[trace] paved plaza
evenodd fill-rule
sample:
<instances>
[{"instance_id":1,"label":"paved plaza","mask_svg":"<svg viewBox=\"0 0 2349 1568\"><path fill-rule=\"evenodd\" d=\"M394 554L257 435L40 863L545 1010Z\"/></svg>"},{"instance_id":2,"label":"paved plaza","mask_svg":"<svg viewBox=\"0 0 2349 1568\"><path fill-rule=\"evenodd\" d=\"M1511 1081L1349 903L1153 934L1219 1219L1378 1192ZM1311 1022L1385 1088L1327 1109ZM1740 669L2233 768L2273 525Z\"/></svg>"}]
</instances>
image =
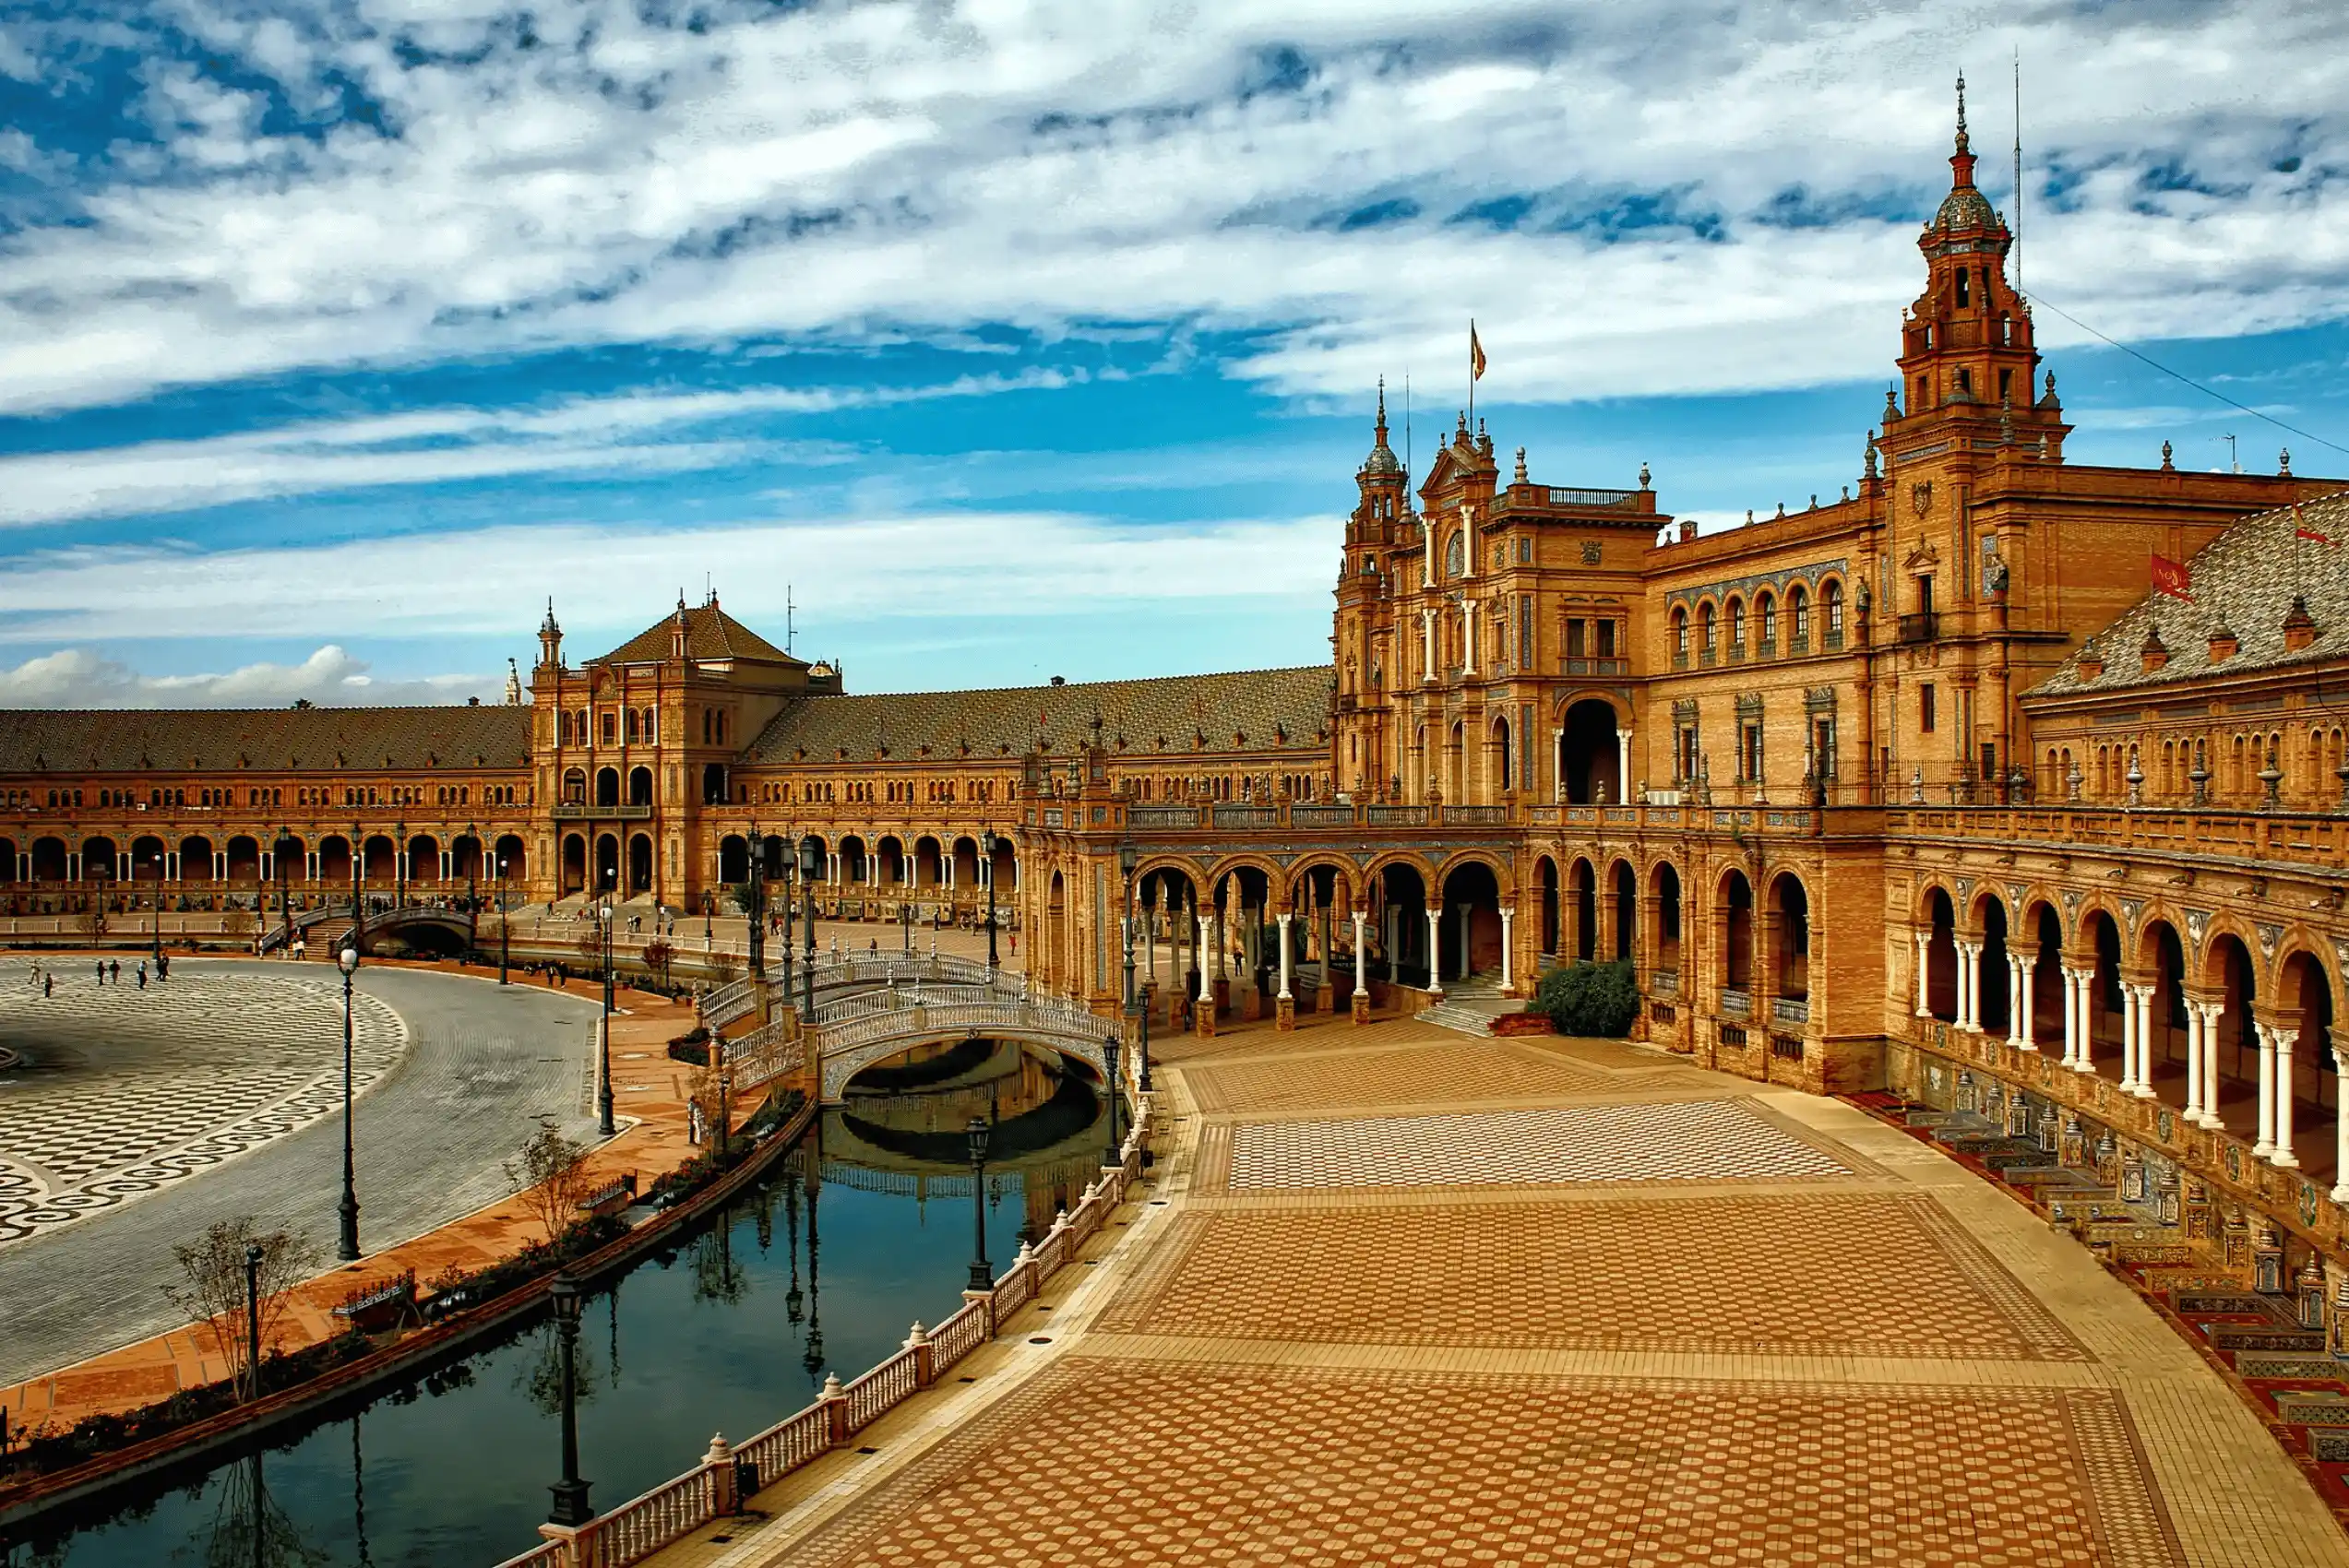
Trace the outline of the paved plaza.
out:
<instances>
[{"instance_id":1,"label":"paved plaza","mask_svg":"<svg viewBox=\"0 0 2349 1568\"><path fill-rule=\"evenodd\" d=\"M342 1009L340 975L328 965L178 959L168 983L97 987L86 968L61 959L52 996L26 985L26 962L0 965L0 1039L20 1060L0 1074L0 1293L9 1330L0 1337L0 1386L141 1338L181 1322L162 1292L176 1277L170 1249L218 1220L246 1218L307 1236L331 1262L340 1180ZM353 1010L358 1180L363 1242L371 1253L483 1206L508 1190L501 1169L543 1116L577 1136L591 1137L590 1066L594 1006L578 997L422 970L365 967L357 978Z\"/></svg>"},{"instance_id":2,"label":"paved plaza","mask_svg":"<svg viewBox=\"0 0 2349 1568\"><path fill-rule=\"evenodd\" d=\"M945 1384L875 1422L857 1442L760 1493L751 1517L708 1527L656 1560L667 1568L1105 1563L1982 1564L2116 1568L2349 1568L2349 1540L2259 1418L2186 1342L2077 1244L1938 1152L1840 1103L1723 1078L1640 1050L1576 1041L1476 1041L1399 1020L1168 1040L1157 1054L1162 1157L1152 1182L1073 1268Z\"/></svg>"}]
</instances>

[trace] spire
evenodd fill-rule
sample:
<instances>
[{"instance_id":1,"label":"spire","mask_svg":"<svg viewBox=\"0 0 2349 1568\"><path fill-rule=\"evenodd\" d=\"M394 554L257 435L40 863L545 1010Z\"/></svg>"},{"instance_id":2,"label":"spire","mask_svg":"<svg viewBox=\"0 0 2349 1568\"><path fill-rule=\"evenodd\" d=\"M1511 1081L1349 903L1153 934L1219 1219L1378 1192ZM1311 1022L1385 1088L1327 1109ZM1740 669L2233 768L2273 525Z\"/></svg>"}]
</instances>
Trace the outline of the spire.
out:
<instances>
[{"instance_id":1,"label":"spire","mask_svg":"<svg viewBox=\"0 0 2349 1568\"><path fill-rule=\"evenodd\" d=\"M1376 427L1377 443L1384 445L1388 439L1388 426L1384 390L1384 379L1382 375L1378 378Z\"/></svg>"},{"instance_id":2,"label":"spire","mask_svg":"<svg viewBox=\"0 0 2349 1568\"><path fill-rule=\"evenodd\" d=\"M1953 172L1953 188L1969 190L1974 187L1973 170L1976 157L1971 152L1964 104L1964 81L1961 72L1957 80L1957 119L1954 149L1950 161Z\"/></svg>"}]
</instances>

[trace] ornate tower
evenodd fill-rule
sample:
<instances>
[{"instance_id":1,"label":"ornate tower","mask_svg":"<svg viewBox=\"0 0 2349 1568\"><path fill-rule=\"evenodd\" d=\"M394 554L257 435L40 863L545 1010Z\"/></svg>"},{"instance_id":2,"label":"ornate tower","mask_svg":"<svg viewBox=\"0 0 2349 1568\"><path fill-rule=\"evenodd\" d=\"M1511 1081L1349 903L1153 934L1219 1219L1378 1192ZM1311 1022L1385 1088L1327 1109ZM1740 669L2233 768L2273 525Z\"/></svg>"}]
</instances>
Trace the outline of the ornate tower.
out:
<instances>
[{"instance_id":1,"label":"ornate tower","mask_svg":"<svg viewBox=\"0 0 2349 1568\"><path fill-rule=\"evenodd\" d=\"M1382 378L1379 387L1372 448L1357 473L1357 505L1346 520L1344 547L1336 591L1337 607L1333 635L1333 775L1339 790L1375 799L1392 766L1381 745L1388 690L1393 682L1390 587L1382 570L1388 549L1402 541L1412 520L1407 508L1407 473L1389 445Z\"/></svg>"},{"instance_id":2,"label":"ornate tower","mask_svg":"<svg viewBox=\"0 0 2349 1568\"><path fill-rule=\"evenodd\" d=\"M559 670L561 663L561 649L562 633L554 615L550 596L545 617L538 633L543 653L537 668L541 670Z\"/></svg>"}]
</instances>

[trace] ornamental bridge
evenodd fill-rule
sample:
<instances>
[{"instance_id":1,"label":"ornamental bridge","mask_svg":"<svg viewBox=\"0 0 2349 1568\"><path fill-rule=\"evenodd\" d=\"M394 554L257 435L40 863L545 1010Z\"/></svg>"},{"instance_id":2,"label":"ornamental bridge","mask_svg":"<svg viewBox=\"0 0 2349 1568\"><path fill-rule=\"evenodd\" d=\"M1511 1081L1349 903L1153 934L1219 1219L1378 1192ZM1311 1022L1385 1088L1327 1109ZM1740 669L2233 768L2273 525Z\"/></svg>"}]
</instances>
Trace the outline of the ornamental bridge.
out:
<instances>
[{"instance_id":1,"label":"ornamental bridge","mask_svg":"<svg viewBox=\"0 0 2349 1568\"><path fill-rule=\"evenodd\" d=\"M1118 1037L1118 1020L1095 1015L1077 1002L1031 989L1024 978L962 958L909 954L867 955L819 959L813 977L817 1000L805 1028L789 1013L725 1044L737 1088L751 1087L814 1063L821 1103L842 1104L850 1081L864 1068L928 1045L981 1038L1034 1046L1082 1065L1096 1082L1107 1081L1106 1042ZM759 1010L761 980L750 977L712 992L702 1003L703 1020L713 1033ZM767 980L774 1002L782 1003L781 981Z\"/></svg>"}]
</instances>

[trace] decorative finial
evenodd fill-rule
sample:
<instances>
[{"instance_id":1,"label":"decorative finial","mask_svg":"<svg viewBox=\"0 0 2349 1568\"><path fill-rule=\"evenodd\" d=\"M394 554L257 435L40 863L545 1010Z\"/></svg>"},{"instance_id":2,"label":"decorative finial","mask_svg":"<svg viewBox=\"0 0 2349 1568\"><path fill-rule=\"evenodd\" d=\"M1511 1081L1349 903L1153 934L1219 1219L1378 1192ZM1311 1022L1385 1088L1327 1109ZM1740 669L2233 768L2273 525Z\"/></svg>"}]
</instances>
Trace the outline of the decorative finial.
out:
<instances>
[{"instance_id":1,"label":"decorative finial","mask_svg":"<svg viewBox=\"0 0 2349 1568\"><path fill-rule=\"evenodd\" d=\"M2279 465L2279 475L2283 477L2291 477L2290 451L2286 448L2280 451Z\"/></svg>"},{"instance_id":2,"label":"decorative finial","mask_svg":"<svg viewBox=\"0 0 2349 1568\"><path fill-rule=\"evenodd\" d=\"M2174 455L2172 443L2164 439L2161 448L2161 467L2163 470L2172 470L2174 467Z\"/></svg>"},{"instance_id":3,"label":"decorative finial","mask_svg":"<svg viewBox=\"0 0 2349 1568\"><path fill-rule=\"evenodd\" d=\"M1526 448L1520 445L1515 451L1514 482L1518 484L1529 483L1526 457Z\"/></svg>"},{"instance_id":4,"label":"decorative finial","mask_svg":"<svg viewBox=\"0 0 2349 1568\"><path fill-rule=\"evenodd\" d=\"M1651 488L1651 478L1649 465L1643 461L1640 469L1638 477L1640 489L1644 491Z\"/></svg>"},{"instance_id":5,"label":"decorative finial","mask_svg":"<svg viewBox=\"0 0 2349 1568\"><path fill-rule=\"evenodd\" d=\"M1382 432L1387 424L1386 406L1384 397L1384 379L1382 374L1377 380L1377 422Z\"/></svg>"},{"instance_id":6,"label":"decorative finial","mask_svg":"<svg viewBox=\"0 0 2349 1568\"><path fill-rule=\"evenodd\" d=\"M1969 151L1969 139L1965 106L1965 82L1961 70L1957 78L1957 120L1956 141L1957 149L1961 152Z\"/></svg>"},{"instance_id":7,"label":"decorative finial","mask_svg":"<svg viewBox=\"0 0 2349 1568\"><path fill-rule=\"evenodd\" d=\"M1864 478L1873 481L1878 477L1878 457L1875 433L1871 430L1865 446Z\"/></svg>"}]
</instances>

